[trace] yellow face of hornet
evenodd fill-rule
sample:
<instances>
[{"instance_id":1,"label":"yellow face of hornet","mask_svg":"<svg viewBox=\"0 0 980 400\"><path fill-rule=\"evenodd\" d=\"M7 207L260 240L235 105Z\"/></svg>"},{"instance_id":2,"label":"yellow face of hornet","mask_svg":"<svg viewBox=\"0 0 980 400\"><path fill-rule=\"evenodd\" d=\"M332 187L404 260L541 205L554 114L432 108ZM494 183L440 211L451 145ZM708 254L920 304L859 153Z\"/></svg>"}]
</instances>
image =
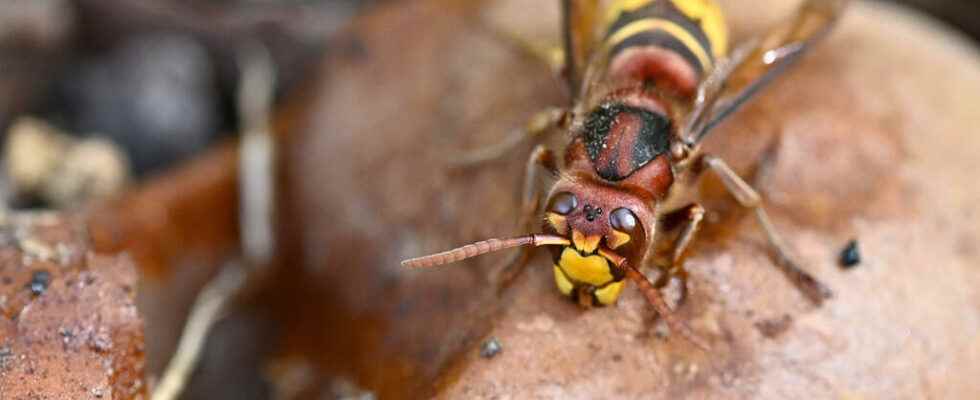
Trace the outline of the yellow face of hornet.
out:
<instances>
[{"instance_id":1,"label":"yellow face of hornet","mask_svg":"<svg viewBox=\"0 0 980 400\"><path fill-rule=\"evenodd\" d=\"M645 230L639 216L652 214L646 205L627 192L622 192L610 187L604 187L598 190L591 185L587 187L572 184L566 185L559 184L551 196L546 211L545 231L569 238L571 245L551 247L554 261L553 271L556 284L561 293L576 299L581 303L609 305L615 303L624 286L624 276L611 260L600 254L600 249L634 260L641 258L646 249L646 239Z\"/></svg>"}]
</instances>

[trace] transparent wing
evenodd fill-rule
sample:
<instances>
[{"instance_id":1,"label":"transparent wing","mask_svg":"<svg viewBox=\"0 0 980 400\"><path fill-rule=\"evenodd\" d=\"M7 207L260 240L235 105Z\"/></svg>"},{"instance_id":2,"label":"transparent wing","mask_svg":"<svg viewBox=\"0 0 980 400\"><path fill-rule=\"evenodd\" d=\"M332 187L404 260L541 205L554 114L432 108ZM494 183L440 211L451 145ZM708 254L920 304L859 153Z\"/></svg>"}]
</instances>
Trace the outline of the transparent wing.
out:
<instances>
[{"instance_id":1,"label":"transparent wing","mask_svg":"<svg viewBox=\"0 0 980 400\"><path fill-rule=\"evenodd\" d=\"M699 88L695 104L685 122L685 141L690 145L696 145L720 122L743 105L767 84L782 73L826 35L841 15L849 0L804 0L793 18L769 32L760 40L750 40L737 47L727 60L720 62Z\"/></svg>"},{"instance_id":2,"label":"transparent wing","mask_svg":"<svg viewBox=\"0 0 980 400\"><path fill-rule=\"evenodd\" d=\"M585 77L585 73L587 65L593 57L592 51L597 47L597 31L600 18L600 5L598 0L561 0L562 38L563 43L564 67L563 73L573 99L577 99L580 94Z\"/></svg>"}]
</instances>

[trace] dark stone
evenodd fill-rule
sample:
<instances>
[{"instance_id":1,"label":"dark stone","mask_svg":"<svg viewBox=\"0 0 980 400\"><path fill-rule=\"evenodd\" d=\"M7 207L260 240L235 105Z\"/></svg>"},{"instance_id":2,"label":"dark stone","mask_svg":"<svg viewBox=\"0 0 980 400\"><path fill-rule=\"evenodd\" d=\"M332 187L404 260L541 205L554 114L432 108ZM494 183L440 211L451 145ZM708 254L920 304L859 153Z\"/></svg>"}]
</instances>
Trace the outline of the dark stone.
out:
<instances>
[{"instance_id":1,"label":"dark stone","mask_svg":"<svg viewBox=\"0 0 980 400\"><path fill-rule=\"evenodd\" d=\"M44 293L47 289L50 283L51 277L49 272L44 270L38 270L33 273L30 283L28 285L33 295L38 296Z\"/></svg>"},{"instance_id":2,"label":"dark stone","mask_svg":"<svg viewBox=\"0 0 980 400\"><path fill-rule=\"evenodd\" d=\"M861 258L858 246L857 240L850 240L841 252L839 256L839 264L844 268L850 269L857 266L861 262Z\"/></svg>"},{"instance_id":3,"label":"dark stone","mask_svg":"<svg viewBox=\"0 0 980 400\"><path fill-rule=\"evenodd\" d=\"M158 170L200 151L216 137L221 129L220 101L211 59L207 51L201 44L189 37L175 34L159 35L139 36L123 43L103 56L87 60L65 75L60 85L66 129L83 134L106 135L125 149L137 174Z\"/></svg>"},{"instance_id":4,"label":"dark stone","mask_svg":"<svg viewBox=\"0 0 980 400\"><path fill-rule=\"evenodd\" d=\"M498 354L502 351L502 345L495 337L491 337L491 338L487 340L481 345L480 354L481 357L488 359L492 358Z\"/></svg>"}]
</instances>

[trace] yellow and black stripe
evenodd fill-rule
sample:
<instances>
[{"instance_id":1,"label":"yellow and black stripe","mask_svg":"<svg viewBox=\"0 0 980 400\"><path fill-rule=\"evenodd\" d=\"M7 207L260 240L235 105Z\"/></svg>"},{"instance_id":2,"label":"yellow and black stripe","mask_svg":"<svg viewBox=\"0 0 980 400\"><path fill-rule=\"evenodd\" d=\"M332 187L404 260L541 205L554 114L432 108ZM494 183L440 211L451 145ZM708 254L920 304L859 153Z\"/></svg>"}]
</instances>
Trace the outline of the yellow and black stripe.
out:
<instances>
[{"instance_id":1,"label":"yellow and black stripe","mask_svg":"<svg viewBox=\"0 0 980 400\"><path fill-rule=\"evenodd\" d=\"M657 46L675 52L686 60L701 76L712 67L716 59L725 55L727 51L727 29L721 10L713 0L617 0L610 5L606 21L607 26L604 46L611 50L608 57L612 58L627 49L637 46Z\"/></svg>"}]
</instances>

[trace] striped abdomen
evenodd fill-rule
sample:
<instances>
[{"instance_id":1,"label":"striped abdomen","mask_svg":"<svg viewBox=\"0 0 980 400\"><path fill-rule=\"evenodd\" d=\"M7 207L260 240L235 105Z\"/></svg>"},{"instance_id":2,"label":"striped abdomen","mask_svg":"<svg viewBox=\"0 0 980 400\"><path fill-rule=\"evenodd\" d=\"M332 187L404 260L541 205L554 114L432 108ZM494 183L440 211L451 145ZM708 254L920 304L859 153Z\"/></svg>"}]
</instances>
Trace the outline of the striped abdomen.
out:
<instances>
[{"instance_id":1,"label":"striped abdomen","mask_svg":"<svg viewBox=\"0 0 980 400\"><path fill-rule=\"evenodd\" d=\"M617 0L610 6L604 43L609 52L609 74L614 79L629 79L647 82L665 89L670 89L685 97L693 94L699 82L712 67L716 59L725 55L727 51L727 30L721 10L713 0Z\"/></svg>"}]
</instances>

